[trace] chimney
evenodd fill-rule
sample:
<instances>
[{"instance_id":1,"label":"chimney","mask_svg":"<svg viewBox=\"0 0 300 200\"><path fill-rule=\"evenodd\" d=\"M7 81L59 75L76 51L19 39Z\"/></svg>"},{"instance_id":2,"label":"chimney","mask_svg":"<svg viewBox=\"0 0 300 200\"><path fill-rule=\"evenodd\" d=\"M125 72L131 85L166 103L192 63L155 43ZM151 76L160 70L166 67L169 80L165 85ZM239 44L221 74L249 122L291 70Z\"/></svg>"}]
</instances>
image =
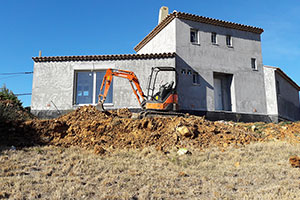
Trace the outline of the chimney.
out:
<instances>
[{"instance_id":1,"label":"chimney","mask_svg":"<svg viewBox=\"0 0 300 200\"><path fill-rule=\"evenodd\" d=\"M168 11L168 7L164 6L162 6L159 11L159 17L158 24L165 19L168 14L169 14Z\"/></svg>"},{"instance_id":2,"label":"chimney","mask_svg":"<svg viewBox=\"0 0 300 200\"><path fill-rule=\"evenodd\" d=\"M39 57L42 57L42 52L43 51L39 50Z\"/></svg>"}]
</instances>

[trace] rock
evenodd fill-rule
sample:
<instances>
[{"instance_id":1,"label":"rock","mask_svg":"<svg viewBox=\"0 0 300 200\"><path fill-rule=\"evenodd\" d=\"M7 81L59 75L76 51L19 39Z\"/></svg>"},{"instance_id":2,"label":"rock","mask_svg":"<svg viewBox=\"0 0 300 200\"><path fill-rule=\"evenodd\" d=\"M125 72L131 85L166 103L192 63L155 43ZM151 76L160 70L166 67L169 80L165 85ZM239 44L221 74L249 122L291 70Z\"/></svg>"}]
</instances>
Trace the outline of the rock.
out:
<instances>
[{"instance_id":1,"label":"rock","mask_svg":"<svg viewBox=\"0 0 300 200\"><path fill-rule=\"evenodd\" d=\"M190 176L186 173L182 171L177 174L181 177L186 177Z\"/></svg>"},{"instance_id":2,"label":"rock","mask_svg":"<svg viewBox=\"0 0 300 200\"><path fill-rule=\"evenodd\" d=\"M237 162L234 164L237 169L240 165L240 162Z\"/></svg>"},{"instance_id":3,"label":"rock","mask_svg":"<svg viewBox=\"0 0 300 200\"><path fill-rule=\"evenodd\" d=\"M192 135L192 133L187 126L179 126L181 127L177 127L176 131L180 133L180 135L187 137L193 136Z\"/></svg>"},{"instance_id":4,"label":"rock","mask_svg":"<svg viewBox=\"0 0 300 200\"><path fill-rule=\"evenodd\" d=\"M179 155L191 154L192 153L185 148L180 148L177 152L178 156Z\"/></svg>"},{"instance_id":5,"label":"rock","mask_svg":"<svg viewBox=\"0 0 300 200\"><path fill-rule=\"evenodd\" d=\"M94 153L97 154L104 154L106 151L104 148L98 145L97 144L94 148Z\"/></svg>"},{"instance_id":6,"label":"rock","mask_svg":"<svg viewBox=\"0 0 300 200\"><path fill-rule=\"evenodd\" d=\"M289 161L292 167L296 168L300 168L300 157L296 156L291 156L289 159Z\"/></svg>"},{"instance_id":7,"label":"rock","mask_svg":"<svg viewBox=\"0 0 300 200\"><path fill-rule=\"evenodd\" d=\"M132 113L131 118L134 119L139 119L140 118L140 114L138 113Z\"/></svg>"},{"instance_id":8,"label":"rock","mask_svg":"<svg viewBox=\"0 0 300 200\"><path fill-rule=\"evenodd\" d=\"M251 131L254 132L257 130L257 127L254 125L251 126Z\"/></svg>"}]
</instances>

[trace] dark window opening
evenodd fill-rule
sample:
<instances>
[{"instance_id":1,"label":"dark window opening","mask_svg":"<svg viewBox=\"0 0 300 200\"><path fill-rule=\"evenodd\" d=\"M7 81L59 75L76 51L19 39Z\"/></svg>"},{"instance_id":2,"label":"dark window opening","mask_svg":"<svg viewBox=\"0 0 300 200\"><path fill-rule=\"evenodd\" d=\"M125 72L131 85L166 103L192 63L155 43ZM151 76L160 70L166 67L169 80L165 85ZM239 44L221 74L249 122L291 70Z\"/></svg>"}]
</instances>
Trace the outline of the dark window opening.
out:
<instances>
[{"instance_id":1,"label":"dark window opening","mask_svg":"<svg viewBox=\"0 0 300 200\"><path fill-rule=\"evenodd\" d=\"M76 75L76 101L75 99L76 104L87 104L92 103L93 87L93 73L91 72L77 72Z\"/></svg>"},{"instance_id":2,"label":"dark window opening","mask_svg":"<svg viewBox=\"0 0 300 200\"><path fill-rule=\"evenodd\" d=\"M226 38L226 45L228 46L232 46L232 37L229 35L227 35Z\"/></svg>"},{"instance_id":3,"label":"dark window opening","mask_svg":"<svg viewBox=\"0 0 300 200\"><path fill-rule=\"evenodd\" d=\"M213 44L217 44L217 33L213 32L211 34L211 41Z\"/></svg>"},{"instance_id":4,"label":"dark window opening","mask_svg":"<svg viewBox=\"0 0 300 200\"><path fill-rule=\"evenodd\" d=\"M82 71L79 71L75 72L75 104L96 104L98 101L98 96L100 92L100 88L105 72L106 71L90 72ZM113 91L113 81L112 83L105 102L106 103L112 103Z\"/></svg>"},{"instance_id":5,"label":"dark window opening","mask_svg":"<svg viewBox=\"0 0 300 200\"><path fill-rule=\"evenodd\" d=\"M255 58L251 58L251 66L252 70L257 70L256 58L255 60Z\"/></svg>"},{"instance_id":6,"label":"dark window opening","mask_svg":"<svg viewBox=\"0 0 300 200\"><path fill-rule=\"evenodd\" d=\"M198 73L196 72L194 72L193 75L193 84L200 84L200 78Z\"/></svg>"},{"instance_id":7,"label":"dark window opening","mask_svg":"<svg viewBox=\"0 0 300 200\"><path fill-rule=\"evenodd\" d=\"M199 43L198 38L198 31L194 29L191 29L190 32L190 42L193 43L197 43L198 44Z\"/></svg>"}]
</instances>

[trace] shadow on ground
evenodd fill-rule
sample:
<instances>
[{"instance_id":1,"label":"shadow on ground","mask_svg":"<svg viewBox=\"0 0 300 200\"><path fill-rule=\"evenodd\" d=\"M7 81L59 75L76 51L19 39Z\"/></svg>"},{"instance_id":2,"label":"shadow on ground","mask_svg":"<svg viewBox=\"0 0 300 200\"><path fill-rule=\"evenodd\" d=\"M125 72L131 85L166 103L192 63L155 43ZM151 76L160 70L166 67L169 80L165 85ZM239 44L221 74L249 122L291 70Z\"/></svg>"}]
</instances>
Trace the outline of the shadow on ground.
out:
<instances>
[{"instance_id":1,"label":"shadow on ground","mask_svg":"<svg viewBox=\"0 0 300 200\"><path fill-rule=\"evenodd\" d=\"M42 143L38 137L35 136L37 135L35 130L29 126L27 126L25 122L21 121L0 121L0 152L4 149L11 148L19 148L33 146L42 144Z\"/></svg>"}]
</instances>

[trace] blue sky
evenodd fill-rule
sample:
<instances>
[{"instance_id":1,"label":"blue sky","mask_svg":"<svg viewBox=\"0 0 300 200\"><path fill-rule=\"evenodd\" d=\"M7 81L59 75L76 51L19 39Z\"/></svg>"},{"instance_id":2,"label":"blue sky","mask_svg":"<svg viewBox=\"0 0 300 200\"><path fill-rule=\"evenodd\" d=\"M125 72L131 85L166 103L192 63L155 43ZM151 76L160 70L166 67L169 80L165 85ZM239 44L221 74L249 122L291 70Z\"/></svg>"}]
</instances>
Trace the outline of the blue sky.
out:
<instances>
[{"instance_id":1,"label":"blue sky","mask_svg":"<svg viewBox=\"0 0 300 200\"><path fill-rule=\"evenodd\" d=\"M0 36L0 73L33 71L33 62L31 58L37 56L40 49L44 56L83 55L119 54L135 53L133 47L149 33L157 24L159 7L168 5L170 13L175 10L199 15L263 28L265 31L262 35L262 49L264 65L280 66L295 82L300 83L300 0L277 1L263 0L242 1L238 0L217 1L217 3L201 0L125 0L112 1L102 0L51 0L46 1L36 0L2 0L0 4L0 23L1 27ZM12 76L0 76L0 86L4 84L16 94L31 92L32 84L32 75L16 75ZM20 96L24 106L30 105L31 96Z\"/></svg>"}]
</instances>

